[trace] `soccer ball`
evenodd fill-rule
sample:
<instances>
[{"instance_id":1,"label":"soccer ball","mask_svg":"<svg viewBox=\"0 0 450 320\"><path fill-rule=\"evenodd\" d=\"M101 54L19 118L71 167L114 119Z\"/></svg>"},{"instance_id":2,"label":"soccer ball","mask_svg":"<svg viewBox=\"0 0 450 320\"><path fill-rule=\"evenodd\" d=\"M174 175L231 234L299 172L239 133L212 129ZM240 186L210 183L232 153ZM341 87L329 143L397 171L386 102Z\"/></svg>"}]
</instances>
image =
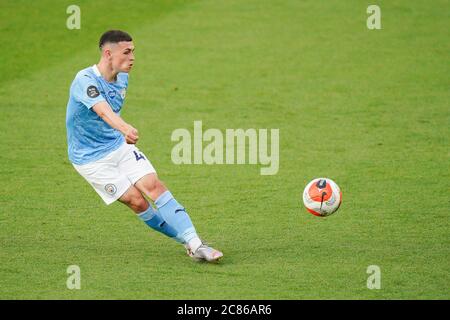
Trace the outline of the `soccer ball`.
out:
<instances>
[{"instance_id":1,"label":"soccer ball","mask_svg":"<svg viewBox=\"0 0 450 320\"><path fill-rule=\"evenodd\" d=\"M337 211L342 201L342 193L339 187L335 182L330 179L326 178L316 178L307 184L304 190L303 195L303 202L307 210L314 215L324 217L328 216L332 214Z\"/></svg>"}]
</instances>

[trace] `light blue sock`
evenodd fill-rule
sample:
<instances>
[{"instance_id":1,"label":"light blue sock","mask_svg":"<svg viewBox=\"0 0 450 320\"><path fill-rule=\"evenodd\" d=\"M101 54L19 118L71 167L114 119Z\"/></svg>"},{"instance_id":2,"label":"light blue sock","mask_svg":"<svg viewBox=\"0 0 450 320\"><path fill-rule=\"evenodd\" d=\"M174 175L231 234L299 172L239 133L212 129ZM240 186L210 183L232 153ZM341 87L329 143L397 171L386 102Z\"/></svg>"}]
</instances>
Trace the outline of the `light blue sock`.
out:
<instances>
[{"instance_id":1,"label":"light blue sock","mask_svg":"<svg viewBox=\"0 0 450 320\"><path fill-rule=\"evenodd\" d=\"M137 215L143 221L150 227L155 230L162 233L171 238L173 238L177 241L182 243L181 239L177 238L177 231L166 222L162 217L160 213L156 210L149 203L149 208L144 212Z\"/></svg>"},{"instance_id":2,"label":"light blue sock","mask_svg":"<svg viewBox=\"0 0 450 320\"><path fill-rule=\"evenodd\" d=\"M177 238L183 241L183 243L187 243L198 236L189 216L185 210L174 198L170 192L171 191L167 191L162 194L156 199L155 204L164 220L172 227L174 228L177 233Z\"/></svg>"}]
</instances>

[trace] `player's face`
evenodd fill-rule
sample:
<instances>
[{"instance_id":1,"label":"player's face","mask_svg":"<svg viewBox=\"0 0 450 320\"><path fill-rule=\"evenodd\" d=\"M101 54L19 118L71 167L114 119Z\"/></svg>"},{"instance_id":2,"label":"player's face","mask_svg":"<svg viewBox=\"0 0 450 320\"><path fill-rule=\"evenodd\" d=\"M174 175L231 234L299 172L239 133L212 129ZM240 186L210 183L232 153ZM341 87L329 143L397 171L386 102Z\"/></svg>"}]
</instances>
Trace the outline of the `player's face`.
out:
<instances>
[{"instance_id":1,"label":"player's face","mask_svg":"<svg viewBox=\"0 0 450 320\"><path fill-rule=\"evenodd\" d=\"M118 72L126 72L128 73L131 69L134 63L134 46L132 41L128 42L127 41L123 41L115 44L111 47L111 54L110 59L113 69Z\"/></svg>"}]
</instances>

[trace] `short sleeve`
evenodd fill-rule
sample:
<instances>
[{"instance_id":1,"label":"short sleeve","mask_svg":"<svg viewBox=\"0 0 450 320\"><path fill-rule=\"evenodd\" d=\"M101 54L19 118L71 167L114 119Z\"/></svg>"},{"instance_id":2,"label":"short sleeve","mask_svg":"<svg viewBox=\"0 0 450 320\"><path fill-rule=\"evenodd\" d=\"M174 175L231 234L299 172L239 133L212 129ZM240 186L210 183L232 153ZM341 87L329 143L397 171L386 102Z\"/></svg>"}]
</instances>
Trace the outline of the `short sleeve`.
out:
<instances>
[{"instance_id":1,"label":"short sleeve","mask_svg":"<svg viewBox=\"0 0 450 320\"><path fill-rule=\"evenodd\" d=\"M76 100L80 102L84 105L89 109L99 102L105 101L105 98L101 95L100 90L96 81L88 75L81 75L75 79L73 90L73 95Z\"/></svg>"}]
</instances>

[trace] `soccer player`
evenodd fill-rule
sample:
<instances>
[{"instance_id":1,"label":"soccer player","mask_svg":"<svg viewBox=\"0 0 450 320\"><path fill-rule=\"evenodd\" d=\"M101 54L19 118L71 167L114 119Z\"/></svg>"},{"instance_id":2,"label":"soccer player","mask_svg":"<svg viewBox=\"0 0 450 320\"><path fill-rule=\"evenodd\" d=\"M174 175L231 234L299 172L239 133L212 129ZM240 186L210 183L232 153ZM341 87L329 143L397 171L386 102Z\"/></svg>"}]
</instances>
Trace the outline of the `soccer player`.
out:
<instances>
[{"instance_id":1,"label":"soccer player","mask_svg":"<svg viewBox=\"0 0 450 320\"><path fill-rule=\"evenodd\" d=\"M130 35L120 30L109 30L102 35L99 42L101 57L99 63L78 72L71 85L66 117L68 148L69 159L78 173L86 179L107 205L119 200L136 213L139 218L151 228L183 244L189 256L197 260L216 261L223 256L221 252L208 246L201 241L191 220L184 207L180 205L163 183L159 180L155 170L150 161L135 145L139 138L138 130L123 120L120 115L128 84L128 75L134 64L134 45ZM155 208L148 202L145 195L154 202Z\"/></svg>"}]
</instances>

